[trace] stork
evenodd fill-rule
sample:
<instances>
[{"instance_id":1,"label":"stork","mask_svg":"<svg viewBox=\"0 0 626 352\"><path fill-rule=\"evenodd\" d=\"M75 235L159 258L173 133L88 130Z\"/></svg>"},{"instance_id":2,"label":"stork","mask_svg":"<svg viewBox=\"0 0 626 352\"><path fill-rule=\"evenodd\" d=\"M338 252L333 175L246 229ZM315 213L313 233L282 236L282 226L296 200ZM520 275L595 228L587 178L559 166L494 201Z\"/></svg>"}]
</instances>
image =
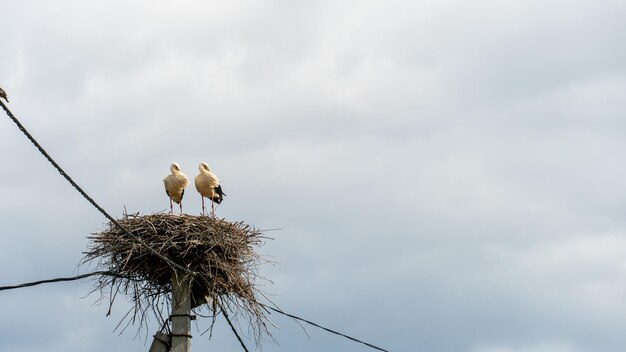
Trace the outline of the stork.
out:
<instances>
[{"instance_id":1,"label":"stork","mask_svg":"<svg viewBox=\"0 0 626 352\"><path fill-rule=\"evenodd\" d=\"M220 204L222 201L225 195L222 190L220 181L216 175L210 170L208 165L205 161L199 164L200 175L199 173L195 178L195 184L197 191L201 194L202 202L202 214L205 215L205 210L204 197L211 199L212 205L212 215L215 216L214 212L215 208L214 203Z\"/></svg>"},{"instance_id":2,"label":"stork","mask_svg":"<svg viewBox=\"0 0 626 352\"><path fill-rule=\"evenodd\" d=\"M163 179L164 184L166 193L170 199L170 213L173 213L173 206L172 201L178 203L180 207L181 215L182 213L182 200L184 193L184 189L189 183L188 177L184 174L182 172L179 165L175 162L171 164L170 169L171 173Z\"/></svg>"}]
</instances>

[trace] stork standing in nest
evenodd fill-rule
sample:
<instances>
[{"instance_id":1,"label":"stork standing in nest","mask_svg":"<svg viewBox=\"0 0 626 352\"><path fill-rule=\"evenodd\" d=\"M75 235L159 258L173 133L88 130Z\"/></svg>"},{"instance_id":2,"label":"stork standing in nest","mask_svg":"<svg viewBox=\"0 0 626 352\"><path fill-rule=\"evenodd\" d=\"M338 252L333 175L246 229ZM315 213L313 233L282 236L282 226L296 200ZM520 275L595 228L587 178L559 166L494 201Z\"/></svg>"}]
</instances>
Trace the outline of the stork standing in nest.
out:
<instances>
[{"instance_id":1,"label":"stork standing in nest","mask_svg":"<svg viewBox=\"0 0 626 352\"><path fill-rule=\"evenodd\" d=\"M216 175L210 170L208 165L205 161L199 164L200 175L199 173L195 179L195 184L197 191L201 194L202 202L202 214L205 215L205 210L204 197L211 199L212 205L212 215L214 216L215 203L220 204L222 201L225 195L222 190L220 181Z\"/></svg>"},{"instance_id":2,"label":"stork standing in nest","mask_svg":"<svg viewBox=\"0 0 626 352\"><path fill-rule=\"evenodd\" d=\"M184 174L182 172L179 165L175 161L170 167L171 174L167 176L163 179L164 184L166 193L170 199L170 213L173 213L173 206L172 201L178 203L180 207L180 211L182 215L182 200L184 193L184 189L189 183L188 177Z\"/></svg>"}]
</instances>

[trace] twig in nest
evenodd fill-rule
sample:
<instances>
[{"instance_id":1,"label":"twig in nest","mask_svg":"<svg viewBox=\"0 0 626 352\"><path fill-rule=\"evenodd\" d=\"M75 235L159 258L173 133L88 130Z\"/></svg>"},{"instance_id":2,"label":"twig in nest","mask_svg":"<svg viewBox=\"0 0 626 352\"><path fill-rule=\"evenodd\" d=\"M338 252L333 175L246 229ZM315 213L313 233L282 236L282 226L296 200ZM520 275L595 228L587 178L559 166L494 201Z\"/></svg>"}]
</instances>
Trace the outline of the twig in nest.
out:
<instances>
[{"instance_id":1,"label":"twig in nest","mask_svg":"<svg viewBox=\"0 0 626 352\"><path fill-rule=\"evenodd\" d=\"M262 260L252 247L261 245L264 238L260 231L242 222L232 222L204 216L157 214L141 216L137 214L126 214L118 221L122 226L163 255L194 274L190 277L192 308L196 309L203 306L207 307L215 320L217 303L248 321L257 343L263 335L268 334L265 313L257 299L257 289L254 282L259 278L257 268ZM101 298L108 297L111 308L118 293L126 295L134 306L122 320L129 319L122 331L132 324L138 323L140 328L146 325L150 312L160 322L168 320L170 312L159 309L159 305L171 306L171 279L174 272L172 266L137 242L110 222L104 230L89 237L91 242L82 264L93 264L99 269L114 273L114 276L102 276L95 280L95 287L92 292L100 292Z\"/></svg>"}]
</instances>

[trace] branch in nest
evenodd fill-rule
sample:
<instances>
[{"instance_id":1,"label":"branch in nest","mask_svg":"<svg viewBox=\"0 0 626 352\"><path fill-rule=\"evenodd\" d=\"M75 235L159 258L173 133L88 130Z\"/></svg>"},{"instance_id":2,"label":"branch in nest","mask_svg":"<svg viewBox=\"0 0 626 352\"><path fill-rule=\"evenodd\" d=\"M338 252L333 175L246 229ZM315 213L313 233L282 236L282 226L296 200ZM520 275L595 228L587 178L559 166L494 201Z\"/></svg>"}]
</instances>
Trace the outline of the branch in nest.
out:
<instances>
[{"instance_id":1,"label":"branch in nest","mask_svg":"<svg viewBox=\"0 0 626 352\"><path fill-rule=\"evenodd\" d=\"M220 306L249 321L251 329L257 341L265 334L269 335L264 312L257 299L257 289L254 282L259 279L257 269L261 259L252 246L262 245L264 238L260 231L242 222L232 222L205 216L158 214L141 216L137 214L127 214L118 222L125 228L159 253L189 271L183 275L191 275L192 307L197 308L206 307L211 311ZM140 327L146 325L149 311L160 321L166 321L168 317L159 306L166 304L169 311L171 284L170 280L174 272L170 264L109 222L104 231L89 236L91 243L82 261L83 265L94 264L98 270L110 272L114 276L102 275L95 281L93 292L100 292L102 298L108 296L110 308L118 293L126 295L134 306L122 320L129 319L122 331L131 324L138 323ZM213 320L217 312L213 311Z\"/></svg>"}]
</instances>

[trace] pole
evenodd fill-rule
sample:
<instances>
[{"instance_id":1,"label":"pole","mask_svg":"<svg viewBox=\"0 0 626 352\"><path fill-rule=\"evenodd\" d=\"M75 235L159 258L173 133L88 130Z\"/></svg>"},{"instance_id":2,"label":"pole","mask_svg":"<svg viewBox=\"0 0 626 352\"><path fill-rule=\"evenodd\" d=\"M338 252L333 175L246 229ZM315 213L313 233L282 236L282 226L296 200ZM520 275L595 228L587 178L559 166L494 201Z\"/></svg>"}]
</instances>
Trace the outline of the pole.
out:
<instances>
[{"instance_id":1,"label":"pole","mask_svg":"<svg viewBox=\"0 0 626 352\"><path fill-rule=\"evenodd\" d=\"M160 331L158 331L154 336L154 338L152 343L148 352L167 352L169 351L169 347L171 344L171 337L168 335Z\"/></svg>"},{"instance_id":2,"label":"pole","mask_svg":"<svg viewBox=\"0 0 626 352\"><path fill-rule=\"evenodd\" d=\"M190 284L189 277L181 273L179 277L175 271L172 278L172 325L171 352L191 352L191 305Z\"/></svg>"}]
</instances>

